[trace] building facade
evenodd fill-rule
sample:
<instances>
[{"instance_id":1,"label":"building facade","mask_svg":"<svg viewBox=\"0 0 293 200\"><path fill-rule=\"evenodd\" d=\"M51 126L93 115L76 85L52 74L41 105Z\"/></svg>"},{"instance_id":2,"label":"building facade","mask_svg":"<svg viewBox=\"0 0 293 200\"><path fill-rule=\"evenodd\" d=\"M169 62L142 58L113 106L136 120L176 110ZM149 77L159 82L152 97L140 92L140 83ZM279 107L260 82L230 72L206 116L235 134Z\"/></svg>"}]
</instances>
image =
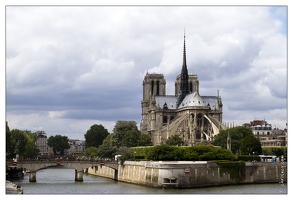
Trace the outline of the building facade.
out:
<instances>
[{"instance_id":1,"label":"building facade","mask_svg":"<svg viewBox=\"0 0 293 200\"><path fill-rule=\"evenodd\" d=\"M47 142L47 136L45 132L43 131L39 131L35 132L35 133L37 137L37 146L39 150L39 154L42 155L48 155L49 152Z\"/></svg>"},{"instance_id":2,"label":"building facade","mask_svg":"<svg viewBox=\"0 0 293 200\"><path fill-rule=\"evenodd\" d=\"M70 146L70 148L66 150L65 149L65 154L68 155L72 155L74 153L80 153L84 152L85 146L85 141L83 140L71 139L70 138L68 142Z\"/></svg>"},{"instance_id":3,"label":"building facade","mask_svg":"<svg viewBox=\"0 0 293 200\"><path fill-rule=\"evenodd\" d=\"M140 130L145 133L149 134L152 139L154 145L164 144L169 137L176 134L179 135L186 145L193 145L198 142L208 141L212 141L215 135L218 134L221 129L227 129L222 123L222 101L218 91L218 96L201 96L199 92L199 81L197 75L189 74L187 69L185 36L184 34L183 55L183 62L180 74L176 77L175 84L175 95L166 95L166 81L163 74L149 73L146 74L143 81L143 98L141 102L142 112L141 117Z\"/></svg>"},{"instance_id":4,"label":"building facade","mask_svg":"<svg viewBox=\"0 0 293 200\"><path fill-rule=\"evenodd\" d=\"M282 130L275 128L277 127L272 128L272 125L267 123L267 121L263 120L253 120L255 121L251 121L250 124L246 124L246 126L249 126L252 130L253 133L256 138L258 138L262 146L287 146L287 130Z\"/></svg>"}]
</instances>

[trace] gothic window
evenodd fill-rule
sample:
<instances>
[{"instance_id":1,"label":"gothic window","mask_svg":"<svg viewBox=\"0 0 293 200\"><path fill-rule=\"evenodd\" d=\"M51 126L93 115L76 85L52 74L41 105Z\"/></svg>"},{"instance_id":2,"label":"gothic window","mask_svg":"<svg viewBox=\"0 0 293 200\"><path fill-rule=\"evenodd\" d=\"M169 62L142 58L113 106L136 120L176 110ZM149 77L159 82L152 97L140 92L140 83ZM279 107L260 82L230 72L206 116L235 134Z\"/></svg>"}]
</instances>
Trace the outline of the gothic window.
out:
<instances>
[{"instance_id":1,"label":"gothic window","mask_svg":"<svg viewBox=\"0 0 293 200\"><path fill-rule=\"evenodd\" d=\"M167 124L167 116L164 116L163 119L163 124Z\"/></svg>"},{"instance_id":2,"label":"gothic window","mask_svg":"<svg viewBox=\"0 0 293 200\"><path fill-rule=\"evenodd\" d=\"M202 126L202 114L200 113L198 114L197 115L197 126L200 127Z\"/></svg>"},{"instance_id":3,"label":"gothic window","mask_svg":"<svg viewBox=\"0 0 293 200\"><path fill-rule=\"evenodd\" d=\"M157 81L157 92L156 90L157 94L158 96L159 94L159 84L160 86L159 81Z\"/></svg>"},{"instance_id":4,"label":"gothic window","mask_svg":"<svg viewBox=\"0 0 293 200\"><path fill-rule=\"evenodd\" d=\"M194 116L193 112L190 116L190 123L193 124L194 122Z\"/></svg>"},{"instance_id":5,"label":"gothic window","mask_svg":"<svg viewBox=\"0 0 293 200\"><path fill-rule=\"evenodd\" d=\"M196 135L196 139L201 139L201 135L199 131L197 131Z\"/></svg>"},{"instance_id":6,"label":"gothic window","mask_svg":"<svg viewBox=\"0 0 293 200\"><path fill-rule=\"evenodd\" d=\"M190 82L190 92L194 91L192 89L192 82Z\"/></svg>"}]
</instances>

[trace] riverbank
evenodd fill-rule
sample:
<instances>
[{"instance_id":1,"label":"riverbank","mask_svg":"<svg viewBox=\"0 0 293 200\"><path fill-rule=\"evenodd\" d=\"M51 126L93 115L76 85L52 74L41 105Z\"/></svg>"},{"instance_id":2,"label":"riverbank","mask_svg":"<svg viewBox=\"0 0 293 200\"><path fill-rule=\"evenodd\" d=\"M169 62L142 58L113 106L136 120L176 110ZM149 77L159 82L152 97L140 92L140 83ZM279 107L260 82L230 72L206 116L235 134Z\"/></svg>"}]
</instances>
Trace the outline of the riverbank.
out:
<instances>
[{"instance_id":1,"label":"riverbank","mask_svg":"<svg viewBox=\"0 0 293 200\"><path fill-rule=\"evenodd\" d=\"M178 197L183 194L186 198L190 198L185 195L196 195L191 198L195 198L199 195L216 195L214 194L225 195L231 194L238 195L246 194L250 196L254 194L259 194L266 195L270 194L275 195L279 194L284 195L288 194L288 187L286 183L283 185L279 183L253 184L232 185L226 186L205 187L185 189L160 189L149 187L141 186L137 184L131 184L120 181L115 181L109 178L104 178L99 176L84 174L84 182L75 182L74 177L74 169L64 166L57 167L51 167L38 171L37 182L33 183L29 182L29 174L25 175L24 179L14 180L10 181L20 186L23 188L23 195L29 195L23 198L30 198L34 197L38 198L42 197L37 195L50 195L47 197L54 195L102 195L101 198L105 195L122 195L126 197L125 195L145 195L149 196L160 195L174 195ZM16 196L21 196L17 194L15 195L6 195L7 199ZM282 197L274 196L277 198L286 198Z\"/></svg>"},{"instance_id":2,"label":"riverbank","mask_svg":"<svg viewBox=\"0 0 293 200\"><path fill-rule=\"evenodd\" d=\"M6 194L23 194L23 189L19 186L11 182L6 180Z\"/></svg>"},{"instance_id":3,"label":"riverbank","mask_svg":"<svg viewBox=\"0 0 293 200\"><path fill-rule=\"evenodd\" d=\"M282 184L287 182L287 163L285 162L280 163L254 162L232 162L218 163L207 161L156 161L143 161L139 162L133 161L125 161L124 165L119 165L118 169L115 176L115 170L105 166L91 167L84 171L89 174L110 178L118 177L117 180L119 181L157 188L195 188L213 186L244 184L267 183L278 183Z\"/></svg>"}]
</instances>

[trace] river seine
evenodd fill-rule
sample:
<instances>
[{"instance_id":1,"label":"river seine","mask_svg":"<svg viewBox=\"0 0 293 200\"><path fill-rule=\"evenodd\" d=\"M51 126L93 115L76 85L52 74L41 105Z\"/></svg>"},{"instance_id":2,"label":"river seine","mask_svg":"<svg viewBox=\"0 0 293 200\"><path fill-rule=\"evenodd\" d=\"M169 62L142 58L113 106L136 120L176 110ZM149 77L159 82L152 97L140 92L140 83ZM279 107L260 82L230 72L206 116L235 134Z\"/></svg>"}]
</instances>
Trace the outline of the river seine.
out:
<instances>
[{"instance_id":1,"label":"river seine","mask_svg":"<svg viewBox=\"0 0 293 200\"><path fill-rule=\"evenodd\" d=\"M21 186L23 189L23 194L69 194L67 195L76 194L137 194L141 195L148 194L154 195L161 194L169 195L168 194L224 194L269 194L276 195L287 194L287 184L273 183L275 184L254 184L230 186L210 187L205 188L183 189L158 189L121 182L110 179L92 175L84 174L83 178L83 182L75 182L75 170L70 168L59 166L61 167L50 167L37 171L36 176L36 182L29 182L29 174L25 175L24 179L18 180L12 180L11 182Z\"/></svg>"}]
</instances>

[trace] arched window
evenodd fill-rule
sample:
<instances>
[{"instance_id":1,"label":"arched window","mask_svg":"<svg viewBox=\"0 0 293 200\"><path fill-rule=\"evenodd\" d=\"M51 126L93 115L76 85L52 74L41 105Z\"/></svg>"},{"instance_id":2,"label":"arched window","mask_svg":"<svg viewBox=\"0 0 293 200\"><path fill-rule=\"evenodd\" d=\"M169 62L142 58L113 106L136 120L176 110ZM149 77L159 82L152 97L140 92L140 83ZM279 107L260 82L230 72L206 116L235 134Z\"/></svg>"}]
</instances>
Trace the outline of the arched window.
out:
<instances>
[{"instance_id":1,"label":"arched window","mask_svg":"<svg viewBox=\"0 0 293 200\"><path fill-rule=\"evenodd\" d=\"M159 85L160 85L158 80L157 83L157 95L159 95Z\"/></svg>"},{"instance_id":2,"label":"arched window","mask_svg":"<svg viewBox=\"0 0 293 200\"><path fill-rule=\"evenodd\" d=\"M194 91L192 89L192 82L189 83L190 89L189 88L190 92Z\"/></svg>"},{"instance_id":3,"label":"arched window","mask_svg":"<svg viewBox=\"0 0 293 200\"><path fill-rule=\"evenodd\" d=\"M155 94L154 93L154 81L152 79L151 86L151 95Z\"/></svg>"},{"instance_id":4,"label":"arched window","mask_svg":"<svg viewBox=\"0 0 293 200\"><path fill-rule=\"evenodd\" d=\"M163 124L167 124L167 120L168 120L167 116L164 116L163 119Z\"/></svg>"},{"instance_id":5,"label":"arched window","mask_svg":"<svg viewBox=\"0 0 293 200\"><path fill-rule=\"evenodd\" d=\"M191 115L190 113L190 123L193 124L194 122L194 116L196 116L192 113Z\"/></svg>"},{"instance_id":6,"label":"arched window","mask_svg":"<svg viewBox=\"0 0 293 200\"><path fill-rule=\"evenodd\" d=\"M198 114L197 115L197 126L200 127L202 126L202 114L200 113Z\"/></svg>"}]
</instances>

